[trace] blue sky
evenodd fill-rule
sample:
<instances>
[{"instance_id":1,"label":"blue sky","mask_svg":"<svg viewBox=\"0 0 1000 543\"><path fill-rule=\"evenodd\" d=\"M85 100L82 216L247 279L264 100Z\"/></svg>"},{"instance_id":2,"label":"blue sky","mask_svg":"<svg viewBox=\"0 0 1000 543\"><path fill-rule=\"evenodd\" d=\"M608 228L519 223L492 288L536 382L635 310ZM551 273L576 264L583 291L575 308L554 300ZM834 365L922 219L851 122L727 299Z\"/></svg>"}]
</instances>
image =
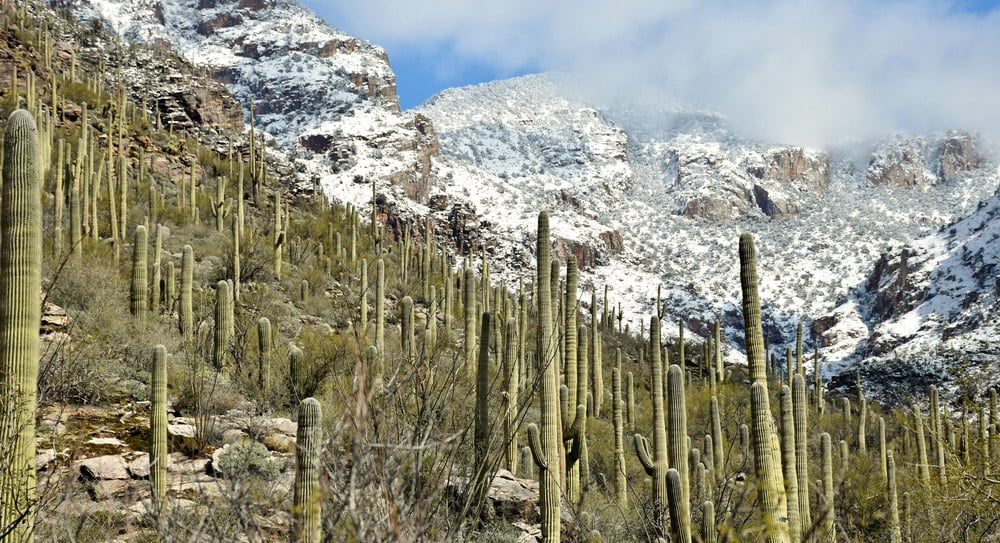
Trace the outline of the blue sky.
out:
<instances>
[{"instance_id":1,"label":"blue sky","mask_svg":"<svg viewBox=\"0 0 1000 543\"><path fill-rule=\"evenodd\" d=\"M540 71L560 71L570 75L582 95L595 102L628 101L708 109L726 114L736 126L762 138L805 143L824 143L900 130L936 130L954 127L987 130L1000 126L1000 0L836 0L627 0L618 4L603 0L367 0L363 2L335 0L305 0L306 4L335 27L385 47L397 76L401 106L411 108L442 89Z\"/></svg>"}]
</instances>

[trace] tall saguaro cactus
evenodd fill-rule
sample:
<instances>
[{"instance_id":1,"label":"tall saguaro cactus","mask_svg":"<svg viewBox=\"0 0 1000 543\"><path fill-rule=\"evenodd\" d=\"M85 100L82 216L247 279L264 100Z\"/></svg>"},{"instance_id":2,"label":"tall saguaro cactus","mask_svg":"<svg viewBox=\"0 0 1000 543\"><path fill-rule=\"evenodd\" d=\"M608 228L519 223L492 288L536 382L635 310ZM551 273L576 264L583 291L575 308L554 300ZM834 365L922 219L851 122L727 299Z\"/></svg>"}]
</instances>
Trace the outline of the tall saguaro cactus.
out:
<instances>
[{"instance_id":1,"label":"tall saguaro cactus","mask_svg":"<svg viewBox=\"0 0 1000 543\"><path fill-rule=\"evenodd\" d=\"M0 218L0 399L5 407L0 414L0 443L7 447L4 470L0 474L0 530L9 529L8 540L14 543L30 543L33 539L35 496L35 418L39 353L39 326L41 311L38 297L41 289L41 209L38 138L34 120L28 111L18 110L10 114L4 134L2 182L2 214Z\"/></svg>"},{"instance_id":2,"label":"tall saguaro cactus","mask_svg":"<svg viewBox=\"0 0 1000 543\"><path fill-rule=\"evenodd\" d=\"M663 370L660 353L660 318L653 315L650 319L650 339L651 389L653 408L653 450L650 452L648 441L639 434L635 434L634 445L638 457L645 471L652 479L652 498L654 530L658 537L667 537L667 520L666 516L667 498L666 474L668 467L668 459L666 425L663 403Z\"/></svg>"},{"instance_id":3,"label":"tall saguaro cactus","mask_svg":"<svg viewBox=\"0 0 1000 543\"><path fill-rule=\"evenodd\" d=\"M322 539L321 523L320 466L322 435L320 424L321 420L321 406L315 398L306 398L300 402L299 407L296 441L296 466L293 494L293 533L292 542L297 543L319 543Z\"/></svg>"},{"instance_id":4,"label":"tall saguaro cactus","mask_svg":"<svg viewBox=\"0 0 1000 543\"><path fill-rule=\"evenodd\" d=\"M151 402L150 429L151 434L149 458L152 493L152 497L157 508L161 507L166 496L167 482L167 434L166 389L167 374L166 361L166 349L162 344L154 347L151 382L152 395Z\"/></svg>"},{"instance_id":5,"label":"tall saguaro cactus","mask_svg":"<svg viewBox=\"0 0 1000 543\"><path fill-rule=\"evenodd\" d=\"M194 335L193 312L193 296L192 292L193 282L194 255L191 245L184 245L182 252L181 279L179 302L179 326L183 337L189 342L193 339Z\"/></svg>"},{"instance_id":6,"label":"tall saguaro cactus","mask_svg":"<svg viewBox=\"0 0 1000 543\"><path fill-rule=\"evenodd\" d=\"M740 273L748 364L752 382L751 391L751 415L752 421L751 442L765 531L764 536L768 543L788 542L787 501L780 466L780 460L773 444L776 440L767 392L766 368L760 304L753 237L748 233L743 233L739 241Z\"/></svg>"},{"instance_id":7,"label":"tall saguaro cactus","mask_svg":"<svg viewBox=\"0 0 1000 543\"><path fill-rule=\"evenodd\" d=\"M142 225L138 225L135 230L133 248L133 258L130 291L130 310L132 315L140 320L146 317L148 305L147 255L148 251L148 236L146 228Z\"/></svg>"},{"instance_id":8,"label":"tall saguaro cactus","mask_svg":"<svg viewBox=\"0 0 1000 543\"><path fill-rule=\"evenodd\" d=\"M537 259L536 281L538 312L538 333L537 356L538 370L541 374L540 398L539 402L541 433L535 425L528 426L529 444L533 458L539 469L540 491L539 503L541 514L541 527L543 542L554 543L560 541L560 506L559 425L561 421L559 410L558 385L558 363L556 359L556 346L552 329L552 311L550 287L551 255L548 212L542 210L539 214L536 251Z\"/></svg>"}]
</instances>

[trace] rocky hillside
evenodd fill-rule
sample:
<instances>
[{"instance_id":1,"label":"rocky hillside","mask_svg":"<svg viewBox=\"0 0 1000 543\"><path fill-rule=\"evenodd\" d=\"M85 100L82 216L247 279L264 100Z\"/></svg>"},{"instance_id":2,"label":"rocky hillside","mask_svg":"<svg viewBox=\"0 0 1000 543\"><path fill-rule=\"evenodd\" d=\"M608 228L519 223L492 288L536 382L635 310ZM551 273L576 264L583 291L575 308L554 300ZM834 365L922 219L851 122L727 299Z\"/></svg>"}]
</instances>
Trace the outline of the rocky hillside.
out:
<instances>
[{"instance_id":1,"label":"rocky hillside","mask_svg":"<svg viewBox=\"0 0 1000 543\"><path fill-rule=\"evenodd\" d=\"M331 28L297 3L277 0L165 0L138 2L76 1L78 14L105 21L125 38L168 45L224 82L247 108L252 100L256 121L295 162L298 180L358 205L369 205L374 188L386 226L399 233L428 215L461 253L486 249L499 278L513 283L530 261L534 212L541 207L551 208L558 255L575 255L583 270L583 291L609 286L611 299L634 327L652 309L659 284L672 315L687 317L692 331L700 334L717 314L727 322L734 361L741 358L735 242L738 231L757 232L769 340L779 347L791 341L798 321L815 322L815 343L831 372L879 352L856 346L859 330L837 335L846 302L865 299L892 257L882 255L972 214L1000 186L995 163L985 144L965 132L930 135L889 135L883 140L833 149L810 149L790 144L748 141L731 131L723 117L709 112L628 105L601 107L576 99L558 76L535 75L443 92L412 112L399 112L389 60L381 48ZM871 313L858 309L856 318L873 325ZM949 365L953 358L942 353L936 359Z\"/></svg>"}]
</instances>

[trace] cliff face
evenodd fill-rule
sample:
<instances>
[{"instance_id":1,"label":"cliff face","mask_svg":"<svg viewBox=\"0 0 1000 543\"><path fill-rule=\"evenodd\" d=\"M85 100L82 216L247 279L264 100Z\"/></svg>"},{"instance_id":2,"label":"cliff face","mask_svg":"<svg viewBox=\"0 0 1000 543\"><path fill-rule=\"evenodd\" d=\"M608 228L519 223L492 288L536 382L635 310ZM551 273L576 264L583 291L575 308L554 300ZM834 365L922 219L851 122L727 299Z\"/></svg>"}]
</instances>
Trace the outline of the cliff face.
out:
<instances>
[{"instance_id":1,"label":"cliff face","mask_svg":"<svg viewBox=\"0 0 1000 543\"><path fill-rule=\"evenodd\" d=\"M889 356L905 343L880 324L912 317L933 293L921 281L920 250L899 248L973 214L1000 184L995 165L977 137L963 132L914 136L894 135L874 144L858 144L847 150L810 149L784 143L748 141L732 133L724 117L710 112L625 106L601 107L578 98L558 75L539 74L444 91L413 111L399 112L394 76L383 49L328 26L298 4L282 0L79 0L77 13L103 19L124 37L171 48L225 84L255 121L292 160L288 179L360 206L369 206L374 191L382 223L395 234L418 230L429 216L438 234L461 253L478 255L484 248L498 279L513 282L532 261L536 211L549 208L558 257L575 256L582 270L581 289L611 287L611 296L635 327L651 311L658 285L670 310L697 326L721 316L731 340L740 344L737 264L733 243L739 230L756 233L767 334L776 348L793 340L797 322L814 320L812 342L832 370L867 357ZM176 113L229 122L229 115L194 93L181 91L158 99ZM976 308L975 299L958 303Z\"/></svg>"}]
</instances>

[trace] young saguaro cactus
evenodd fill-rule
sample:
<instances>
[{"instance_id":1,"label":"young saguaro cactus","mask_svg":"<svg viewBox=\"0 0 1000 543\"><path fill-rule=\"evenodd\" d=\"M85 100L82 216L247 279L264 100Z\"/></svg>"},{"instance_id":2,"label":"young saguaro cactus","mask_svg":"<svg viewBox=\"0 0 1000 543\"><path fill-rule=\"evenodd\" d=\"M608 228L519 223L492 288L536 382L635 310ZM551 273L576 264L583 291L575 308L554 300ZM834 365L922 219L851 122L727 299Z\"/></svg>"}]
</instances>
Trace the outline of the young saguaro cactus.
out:
<instances>
[{"instance_id":1,"label":"young saguaro cactus","mask_svg":"<svg viewBox=\"0 0 1000 543\"><path fill-rule=\"evenodd\" d=\"M799 512L800 522L803 529L811 525L811 514L809 502L809 490L807 444L808 434L808 420L807 397L805 385L805 378L800 374L793 377L792 384L792 393L793 413L795 432L795 452Z\"/></svg>"},{"instance_id":2,"label":"young saguaro cactus","mask_svg":"<svg viewBox=\"0 0 1000 543\"><path fill-rule=\"evenodd\" d=\"M138 225L135 230L133 248L133 257L130 290L130 311L133 316L139 319L145 319L148 307L148 289L147 270L148 236L146 228L142 225Z\"/></svg>"},{"instance_id":3,"label":"young saguaro cactus","mask_svg":"<svg viewBox=\"0 0 1000 543\"><path fill-rule=\"evenodd\" d=\"M292 542L297 543L318 543L322 540L321 519L321 511L322 497L320 491L320 461L322 440L320 403L315 398L306 398L300 402L299 407L296 441L296 466L293 493L293 531Z\"/></svg>"},{"instance_id":4,"label":"young saguaro cactus","mask_svg":"<svg viewBox=\"0 0 1000 543\"><path fill-rule=\"evenodd\" d=\"M151 382L152 395L151 402L150 429L151 435L149 457L152 497L157 508L163 505L167 488L167 430L166 383L167 379L166 356L166 349L162 344L154 347Z\"/></svg>"},{"instance_id":5,"label":"young saguaro cactus","mask_svg":"<svg viewBox=\"0 0 1000 543\"><path fill-rule=\"evenodd\" d=\"M539 469L539 504L541 515L541 529L543 541L553 543L560 541L561 518L560 507L559 425L561 421L559 410L558 385L558 365L552 327L552 311L550 287L551 253L549 230L549 220L547 210L539 213L536 253L537 257L536 281L538 312L538 334L537 355L538 371L542 374L539 397L541 431L533 424L528 427L529 445L533 458Z\"/></svg>"},{"instance_id":6,"label":"young saguaro cactus","mask_svg":"<svg viewBox=\"0 0 1000 543\"><path fill-rule=\"evenodd\" d=\"M38 295L41 290L41 247L42 243L41 186L37 129L30 113L18 109L9 116L4 136L2 182L2 213L0 217L0 399L5 407L0 414L0 442L6 446L5 467L0 477L0 527L11 527L7 540L16 543L30 543L33 539L35 509L35 418L39 353L39 326L41 311Z\"/></svg>"},{"instance_id":7,"label":"young saguaro cactus","mask_svg":"<svg viewBox=\"0 0 1000 543\"><path fill-rule=\"evenodd\" d=\"M780 462L773 444L777 440L773 426L767 390L766 368L760 305L753 236L745 232L739 239L740 273L748 364L751 378L751 417L752 421L751 442L764 526L764 539L769 543L785 543L789 541L787 515L787 499L781 473Z\"/></svg>"}]
</instances>

